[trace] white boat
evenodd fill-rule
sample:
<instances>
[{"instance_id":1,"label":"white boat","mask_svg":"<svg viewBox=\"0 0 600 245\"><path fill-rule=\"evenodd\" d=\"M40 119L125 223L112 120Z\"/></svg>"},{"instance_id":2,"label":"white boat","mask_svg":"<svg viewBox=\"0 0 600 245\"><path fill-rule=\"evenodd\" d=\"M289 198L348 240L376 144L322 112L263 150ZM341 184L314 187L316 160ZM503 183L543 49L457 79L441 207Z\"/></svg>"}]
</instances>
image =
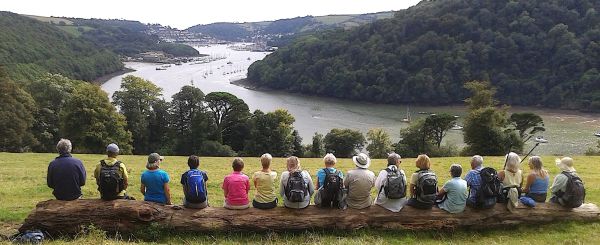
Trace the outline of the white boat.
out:
<instances>
[{"instance_id":1,"label":"white boat","mask_svg":"<svg viewBox=\"0 0 600 245\"><path fill-rule=\"evenodd\" d=\"M600 137L600 132L598 132L594 134L595 136Z\"/></svg>"},{"instance_id":2,"label":"white boat","mask_svg":"<svg viewBox=\"0 0 600 245\"><path fill-rule=\"evenodd\" d=\"M407 108L406 117L402 119L402 122L409 123L410 123L411 118L410 117L410 113L408 105Z\"/></svg>"},{"instance_id":3,"label":"white boat","mask_svg":"<svg viewBox=\"0 0 600 245\"><path fill-rule=\"evenodd\" d=\"M450 129L453 130L463 130L464 127L457 124L453 124L455 125Z\"/></svg>"},{"instance_id":4,"label":"white boat","mask_svg":"<svg viewBox=\"0 0 600 245\"><path fill-rule=\"evenodd\" d=\"M167 68L163 67L159 67L161 66L157 67L156 66L156 70L167 70Z\"/></svg>"},{"instance_id":5,"label":"white boat","mask_svg":"<svg viewBox=\"0 0 600 245\"><path fill-rule=\"evenodd\" d=\"M537 136L534 140L535 142L540 143L546 143L549 141L547 140L542 136Z\"/></svg>"}]
</instances>

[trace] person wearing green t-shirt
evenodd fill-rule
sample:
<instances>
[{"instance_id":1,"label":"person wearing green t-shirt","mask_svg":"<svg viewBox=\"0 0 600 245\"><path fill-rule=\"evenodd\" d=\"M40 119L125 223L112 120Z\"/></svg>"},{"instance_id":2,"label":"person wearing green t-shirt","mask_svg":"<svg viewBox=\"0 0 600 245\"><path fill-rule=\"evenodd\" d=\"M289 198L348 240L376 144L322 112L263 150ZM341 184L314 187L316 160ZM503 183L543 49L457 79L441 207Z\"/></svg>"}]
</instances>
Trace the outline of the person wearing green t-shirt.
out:
<instances>
[{"instance_id":1,"label":"person wearing green t-shirt","mask_svg":"<svg viewBox=\"0 0 600 245\"><path fill-rule=\"evenodd\" d=\"M260 160L262 166L262 170L255 172L252 178L256 189L256 193L254 199L252 203L254 208L263 209L271 209L276 207L278 202L276 191L276 184L277 174L275 171L271 171L270 166L272 160L272 156L268 153L262 155Z\"/></svg>"}]
</instances>

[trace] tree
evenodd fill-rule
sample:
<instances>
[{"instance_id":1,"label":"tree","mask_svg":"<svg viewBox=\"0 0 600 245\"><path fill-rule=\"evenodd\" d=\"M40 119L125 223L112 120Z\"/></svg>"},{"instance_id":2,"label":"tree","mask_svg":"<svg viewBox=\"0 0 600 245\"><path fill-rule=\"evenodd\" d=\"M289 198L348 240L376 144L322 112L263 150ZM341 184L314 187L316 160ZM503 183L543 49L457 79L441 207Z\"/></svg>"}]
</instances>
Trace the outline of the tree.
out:
<instances>
[{"instance_id":1,"label":"tree","mask_svg":"<svg viewBox=\"0 0 600 245\"><path fill-rule=\"evenodd\" d=\"M107 94L96 85L83 83L76 86L71 97L65 104L60 116L61 128L65 138L69 138L75 147L75 152L86 153L103 153L107 144L114 143L119 145L122 154L132 153L132 136L130 132L126 130L127 125L125 117L116 111L116 109L110 102Z\"/></svg>"},{"instance_id":2,"label":"tree","mask_svg":"<svg viewBox=\"0 0 600 245\"><path fill-rule=\"evenodd\" d=\"M493 98L495 91L488 82L473 81L465 84L465 88L471 90L472 98L465 100L468 104L469 112L465 120L463 132L464 141L467 146L463 150L463 154L470 155L476 154L485 155L503 155L510 151L521 152L523 145L514 131L508 128L507 111L508 107L497 108L497 101Z\"/></svg>"},{"instance_id":3,"label":"tree","mask_svg":"<svg viewBox=\"0 0 600 245\"><path fill-rule=\"evenodd\" d=\"M151 115L153 104L157 102L162 94L161 93L162 89L158 87L151 82L142 78L129 75L122 79L121 90L114 93L113 98L114 103L119 106L121 113L127 118L127 130L131 132L133 137L133 153L138 154L146 154L149 150L149 124L148 120Z\"/></svg>"},{"instance_id":4,"label":"tree","mask_svg":"<svg viewBox=\"0 0 600 245\"><path fill-rule=\"evenodd\" d=\"M371 158L376 158L380 159L382 158L386 158L388 153L392 152L392 146L390 138L387 132L380 128L370 129L367 133L367 139L370 143L367 145L367 149Z\"/></svg>"},{"instance_id":5,"label":"tree","mask_svg":"<svg viewBox=\"0 0 600 245\"><path fill-rule=\"evenodd\" d=\"M348 129L340 129L334 128L328 133L326 135L323 140L326 152L332 153L340 157L350 157L357 153L356 151L362 150L366 142L364 135L360 131Z\"/></svg>"},{"instance_id":6,"label":"tree","mask_svg":"<svg viewBox=\"0 0 600 245\"><path fill-rule=\"evenodd\" d=\"M152 110L148 119L148 133L149 131L148 140L148 152L157 152L163 155L171 155L174 153L173 148L173 142L175 137L173 137L171 122L172 117L170 113L170 103L162 99L161 99L152 104Z\"/></svg>"},{"instance_id":7,"label":"tree","mask_svg":"<svg viewBox=\"0 0 600 245\"><path fill-rule=\"evenodd\" d=\"M252 116L250 126L251 124L250 136L246 142L246 145L244 149L244 154L254 156L258 156L264 153L268 152L274 156L288 156L294 154L294 143L295 137L293 133L295 131L292 125L295 119L287 110L279 109L275 111L264 114L261 110L256 110Z\"/></svg>"},{"instance_id":8,"label":"tree","mask_svg":"<svg viewBox=\"0 0 600 245\"><path fill-rule=\"evenodd\" d=\"M293 144L292 155L299 157L304 157L305 153L305 149L303 145L302 144L302 138L297 130L294 130L292 133Z\"/></svg>"},{"instance_id":9,"label":"tree","mask_svg":"<svg viewBox=\"0 0 600 245\"><path fill-rule=\"evenodd\" d=\"M248 106L245 102L234 95L226 92L213 92L206 95L205 99L208 109L212 112L212 116L217 128L217 133L216 140L226 145L230 145L234 151L238 151L243 149L245 140L248 134L247 122L250 116Z\"/></svg>"},{"instance_id":10,"label":"tree","mask_svg":"<svg viewBox=\"0 0 600 245\"><path fill-rule=\"evenodd\" d=\"M180 91L172 96L171 108L172 118L172 125L174 129L176 145L175 146L175 154L189 155L200 148L202 141L208 139L206 135L215 129L207 125L214 125L209 121L213 120L205 115L206 110L203 104L204 94L200 89L192 86L183 86Z\"/></svg>"},{"instance_id":11,"label":"tree","mask_svg":"<svg viewBox=\"0 0 600 245\"><path fill-rule=\"evenodd\" d=\"M26 150L36 142L31 132L34 121L32 113L36 110L34 99L25 91L19 87L16 83L11 80L0 65L0 136L0 151L17 152L21 152Z\"/></svg>"},{"instance_id":12,"label":"tree","mask_svg":"<svg viewBox=\"0 0 600 245\"><path fill-rule=\"evenodd\" d=\"M438 149L441 147L441 143L443 139L446 135L448 131L456 124L456 118L452 115L445 113L437 114L428 116L425 120L424 125L424 131L430 133L430 137L432 137Z\"/></svg>"},{"instance_id":13,"label":"tree","mask_svg":"<svg viewBox=\"0 0 600 245\"><path fill-rule=\"evenodd\" d=\"M323 139L324 138L323 135L315 132L312 138L312 144L310 149L312 157L320 157L324 155L325 153L325 149Z\"/></svg>"},{"instance_id":14,"label":"tree","mask_svg":"<svg viewBox=\"0 0 600 245\"><path fill-rule=\"evenodd\" d=\"M545 131L543 120L539 115L532 113L526 112L524 113L514 113L511 115L509 120L510 122L518 132L518 134L522 142L524 143L531 139L536 133Z\"/></svg>"},{"instance_id":15,"label":"tree","mask_svg":"<svg viewBox=\"0 0 600 245\"><path fill-rule=\"evenodd\" d=\"M39 144L33 145L32 149L37 152L55 152L56 143L60 140L61 136L59 120L59 116L65 103L71 96L74 87L78 84L84 83L83 81L73 80L58 74L47 74L41 77L25 83L24 87L34 99L37 107L33 112L34 118L33 126L31 131Z\"/></svg>"},{"instance_id":16,"label":"tree","mask_svg":"<svg viewBox=\"0 0 600 245\"><path fill-rule=\"evenodd\" d=\"M399 142L395 146L395 152L404 156L415 157L420 154L430 153L429 152L433 144L431 135L424 128L425 122L422 118L412 123L409 127L405 128L400 131L400 138Z\"/></svg>"}]
</instances>

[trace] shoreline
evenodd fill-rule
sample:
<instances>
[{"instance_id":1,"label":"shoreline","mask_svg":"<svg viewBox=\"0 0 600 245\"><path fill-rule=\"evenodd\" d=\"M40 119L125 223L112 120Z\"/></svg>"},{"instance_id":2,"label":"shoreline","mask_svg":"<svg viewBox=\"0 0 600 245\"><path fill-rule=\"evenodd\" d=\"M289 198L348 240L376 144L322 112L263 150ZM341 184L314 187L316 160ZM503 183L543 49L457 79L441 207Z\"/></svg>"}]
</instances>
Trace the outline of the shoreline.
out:
<instances>
[{"instance_id":1,"label":"shoreline","mask_svg":"<svg viewBox=\"0 0 600 245\"><path fill-rule=\"evenodd\" d=\"M124 67L122 70L118 71L108 74L104 75L93 80L92 83L100 86L102 85L114 77L122 75L128 73L136 71L136 70L130 68Z\"/></svg>"},{"instance_id":2,"label":"shoreline","mask_svg":"<svg viewBox=\"0 0 600 245\"><path fill-rule=\"evenodd\" d=\"M276 90L257 86L256 86L252 84L251 83L247 78L241 78L243 79L230 80L230 84L238 86L249 90L258 91L274 91Z\"/></svg>"}]
</instances>

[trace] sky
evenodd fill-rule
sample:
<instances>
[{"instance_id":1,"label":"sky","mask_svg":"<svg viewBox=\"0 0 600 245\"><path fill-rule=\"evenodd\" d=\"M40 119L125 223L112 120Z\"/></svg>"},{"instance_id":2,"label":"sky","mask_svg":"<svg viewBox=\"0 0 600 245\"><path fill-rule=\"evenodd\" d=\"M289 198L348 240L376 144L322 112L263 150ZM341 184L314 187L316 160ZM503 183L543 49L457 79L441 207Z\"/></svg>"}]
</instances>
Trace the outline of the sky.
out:
<instances>
[{"instance_id":1,"label":"sky","mask_svg":"<svg viewBox=\"0 0 600 245\"><path fill-rule=\"evenodd\" d=\"M177 28L184 29L197 24L205 24L217 22L249 22L290 18L309 15L317 16L335 14L356 14L405 9L418 3L421 0L279 0L189 0L185 1L177 0L152 1L144 0L96 0L92 1L56 0L3 0L0 6L0 11L8 11L23 14L46 16L138 20L144 23L156 23Z\"/></svg>"}]
</instances>

